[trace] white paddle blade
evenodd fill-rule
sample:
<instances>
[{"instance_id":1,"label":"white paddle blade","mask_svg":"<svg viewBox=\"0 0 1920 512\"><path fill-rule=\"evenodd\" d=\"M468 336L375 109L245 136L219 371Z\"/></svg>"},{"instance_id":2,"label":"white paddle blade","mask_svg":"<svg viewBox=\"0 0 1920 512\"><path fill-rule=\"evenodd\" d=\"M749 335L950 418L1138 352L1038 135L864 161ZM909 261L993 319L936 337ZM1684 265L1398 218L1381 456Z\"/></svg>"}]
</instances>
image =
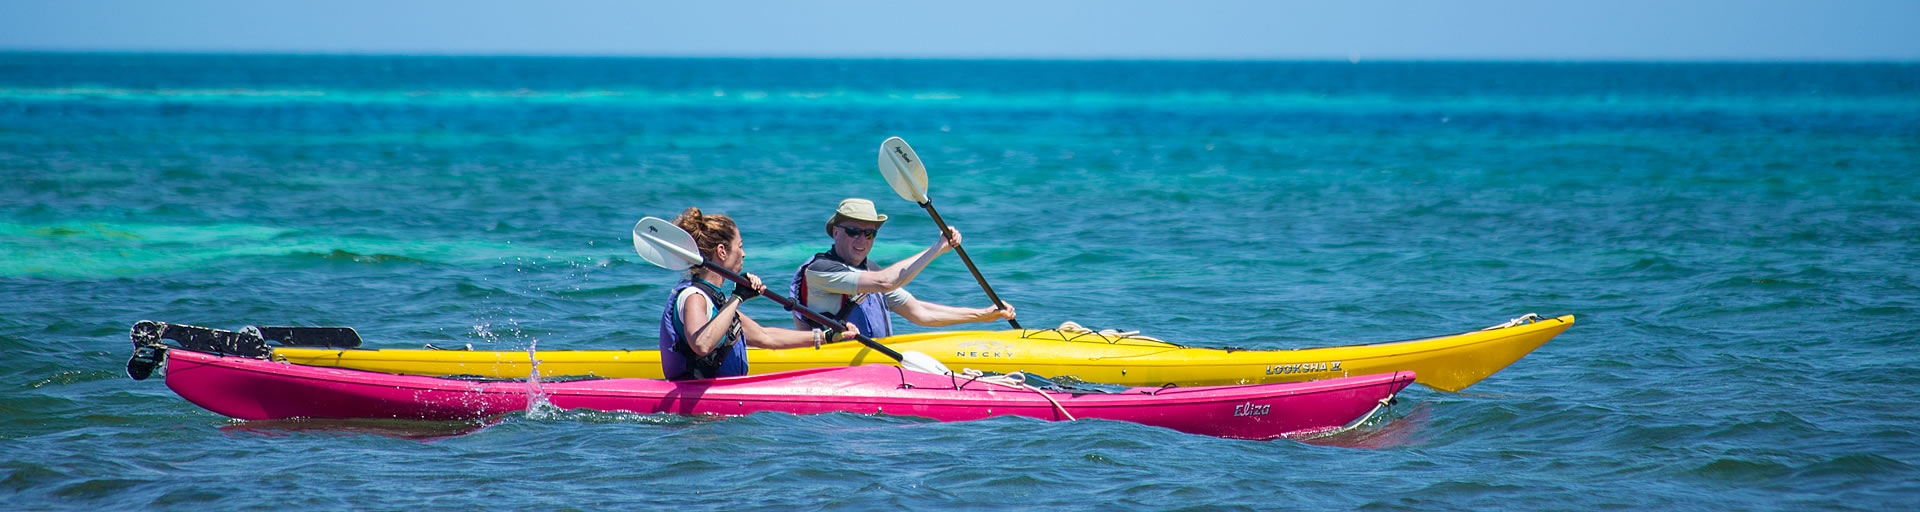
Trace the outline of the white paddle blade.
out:
<instances>
[{"instance_id":1,"label":"white paddle blade","mask_svg":"<svg viewBox=\"0 0 1920 512\"><path fill-rule=\"evenodd\" d=\"M927 172L919 157L905 141L897 136L884 140L879 150L878 163L879 169L893 190L903 199L922 204L929 202L927 193L928 185Z\"/></svg>"},{"instance_id":2,"label":"white paddle blade","mask_svg":"<svg viewBox=\"0 0 1920 512\"><path fill-rule=\"evenodd\" d=\"M683 270L698 265L704 261L697 248L696 243L690 234L668 221L653 217L647 217L636 223L633 229L635 252L644 259L655 265L672 270Z\"/></svg>"},{"instance_id":3,"label":"white paddle blade","mask_svg":"<svg viewBox=\"0 0 1920 512\"><path fill-rule=\"evenodd\" d=\"M940 375L950 375L954 373L946 366L925 353L911 351L901 353L902 357L901 366L910 371Z\"/></svg>"}]
</instances>

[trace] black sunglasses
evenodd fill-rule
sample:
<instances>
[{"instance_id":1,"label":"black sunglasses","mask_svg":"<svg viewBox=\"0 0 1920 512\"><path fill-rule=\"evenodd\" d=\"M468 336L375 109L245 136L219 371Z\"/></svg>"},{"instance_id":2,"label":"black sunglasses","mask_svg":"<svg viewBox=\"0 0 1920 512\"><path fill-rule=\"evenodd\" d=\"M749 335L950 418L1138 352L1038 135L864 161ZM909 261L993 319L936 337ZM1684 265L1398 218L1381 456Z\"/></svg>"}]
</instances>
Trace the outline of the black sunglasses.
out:
<instances>
[{"instance_id":1,"label":"black sunglasses","mask_svg":"<svg viewBox=\"0 0 1920 512\"><path fill-rule=\"evenodd\" d=\"M848 237L872 239L877 238L878 228L870 229L864 229L841 225L839 226Z\"/></svg>"}]
</instances>

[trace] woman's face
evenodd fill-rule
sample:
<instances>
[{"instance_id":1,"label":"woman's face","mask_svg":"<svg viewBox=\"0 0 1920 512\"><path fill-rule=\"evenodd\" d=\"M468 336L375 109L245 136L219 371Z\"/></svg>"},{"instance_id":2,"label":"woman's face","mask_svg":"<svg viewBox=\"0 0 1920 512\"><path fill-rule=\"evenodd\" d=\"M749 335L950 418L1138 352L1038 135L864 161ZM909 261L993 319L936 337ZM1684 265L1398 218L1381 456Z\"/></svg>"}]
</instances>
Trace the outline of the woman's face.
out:
<instances>
[{"instance_id":1,"label":"woman's face","mask_svg":"<svg viewBox=\"0 0 1920 512\"><path fill-rule=\"evenodd\" d=\"M743 240L737 231L730 243L726 245L722 255L722 261L718 262L723 267L737 273L743 269L745 251L743 245Z\"/></svg>"}]
</instances>

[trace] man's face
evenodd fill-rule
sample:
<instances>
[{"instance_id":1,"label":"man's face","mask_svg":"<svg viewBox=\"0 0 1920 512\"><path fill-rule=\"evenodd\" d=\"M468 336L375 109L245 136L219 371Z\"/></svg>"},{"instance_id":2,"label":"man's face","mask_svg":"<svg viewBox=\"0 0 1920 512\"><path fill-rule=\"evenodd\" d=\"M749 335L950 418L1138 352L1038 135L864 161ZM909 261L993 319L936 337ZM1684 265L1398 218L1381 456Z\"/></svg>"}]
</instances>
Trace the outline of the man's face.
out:
<instances>
[{"instance_id":1,"label":"man's face","mask_svg":"<svg viewBox=\"0 0 1920 512\"><path fill-rule=\"evenodd\" d=\"M877 237L877 232L882 223L856 220L843 220L834 227L832 234L834 241L834 250L840 256L857 265L865 262ZM850 230L858 233L858 236L849 233Z\"/></svg>"}]
</instances>

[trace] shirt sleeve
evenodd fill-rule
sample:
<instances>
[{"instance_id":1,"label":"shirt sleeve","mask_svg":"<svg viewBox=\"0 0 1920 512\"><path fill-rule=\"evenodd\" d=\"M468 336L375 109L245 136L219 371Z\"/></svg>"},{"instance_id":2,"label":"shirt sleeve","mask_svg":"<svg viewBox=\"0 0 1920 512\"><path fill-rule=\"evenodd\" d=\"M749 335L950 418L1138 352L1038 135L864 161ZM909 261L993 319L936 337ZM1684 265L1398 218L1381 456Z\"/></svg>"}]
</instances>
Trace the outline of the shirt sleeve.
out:
<instances>
[{"instance_id":1,"label":"shirt sleeve","mask_svg":"<svg viewBox=\"0 0 1920 512\"><path fill-rule=\"evenodd\" d=\"M681 290L675 299L674 314L677 317L684 309L685 302L693 295L701 292L691 286ZM703 309L707 318L712 318L715 314L713 301L709 300Z\"/></svg>"},{"instance_id":2,"label":"shirt sleeve","mask_svg":"<svg viewBox=\"0 0 1920 512\"><path fill-rule=\"evenodd\" d=\"M904 305L915 298L903 287L886 292L883 296L885 300L887 309L891 310Z\"/></svg>"},{"instance_id":3,"label":"shirt sleeve","mask_svg":"<svg viewBox=\"0 0 1920 512\"><path fill-rule=\"evenodd\" d=\"M826 305L818 295L855 295L854 290L860 290L860 273L867 270L855 270L851 267L838 267L846 270L816 270L806 267L806 293L808 293L808 306L817 311L825 311L830 314L840 305ZM914 293L908 293L905 288L896 288L880 295L887 301L887 309L894 309L914 300Z\"/></svg>"},{"instance_id":4,"label":"shirt sleeve","mask_svg":"<svg viewBox=\"0 0 1920 512\"><path fill-rule=\"evenodd\" d=\"M810 291L843 295L852 295L856 292L861 272L857 270L846 270L822 272L808 269L805 274Z\"/></svg>"}]
</instances>

